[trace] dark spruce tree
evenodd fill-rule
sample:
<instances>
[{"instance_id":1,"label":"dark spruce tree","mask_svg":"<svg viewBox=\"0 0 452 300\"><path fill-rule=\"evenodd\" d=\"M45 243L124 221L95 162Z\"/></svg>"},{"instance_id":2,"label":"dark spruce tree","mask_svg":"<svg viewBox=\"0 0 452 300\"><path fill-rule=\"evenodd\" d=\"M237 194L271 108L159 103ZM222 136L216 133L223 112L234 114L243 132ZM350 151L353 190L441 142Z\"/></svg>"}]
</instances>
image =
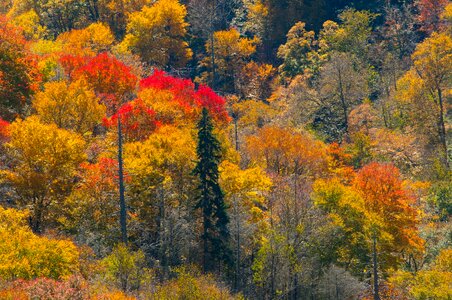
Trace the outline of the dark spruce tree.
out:
<instances>
[{"instance_id":1,"label":"dark spruce tree","mask_svg":"<svg viewBox=\"0 0 452 300\"><path fill-rule=\"evenodd\" d=\"M219 142L213 133L213 128L212 120L207 109L203 107L202 116L197 126L198 132L198 139L197 152L198 162L193 172L199 179L195 209L200 209L202 213L203 223L203 232L201 237L203 244L203 268L204 272L213 271L223 265L229 266L231 263L231 252L229 248L229 232L228 228L229 218L227 212L227 207L224 201L224 194L219 184L219 173L218 168L221 158L221 147Z\"/></svg>"}]
</instances>

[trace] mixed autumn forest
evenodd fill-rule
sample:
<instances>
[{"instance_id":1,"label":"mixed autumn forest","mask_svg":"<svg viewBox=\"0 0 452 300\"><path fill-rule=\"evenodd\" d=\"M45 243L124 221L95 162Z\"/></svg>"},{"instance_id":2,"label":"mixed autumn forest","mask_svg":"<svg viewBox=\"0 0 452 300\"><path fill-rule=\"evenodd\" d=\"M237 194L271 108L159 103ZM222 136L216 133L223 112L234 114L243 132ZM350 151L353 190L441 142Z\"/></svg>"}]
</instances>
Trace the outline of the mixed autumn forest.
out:
<instances>
[{"instance_id":1,"label":"mixed autumn forest","mask_svg":"<svg viewBox=\"0 0 452 300\"><path fill-rule=\"evenodd\" d=\"M214 299L452 299L452 173L451 169L452 45L452 4L447 0L85 0L0 0L0 299Z\"/></svg>"}]
</instances>

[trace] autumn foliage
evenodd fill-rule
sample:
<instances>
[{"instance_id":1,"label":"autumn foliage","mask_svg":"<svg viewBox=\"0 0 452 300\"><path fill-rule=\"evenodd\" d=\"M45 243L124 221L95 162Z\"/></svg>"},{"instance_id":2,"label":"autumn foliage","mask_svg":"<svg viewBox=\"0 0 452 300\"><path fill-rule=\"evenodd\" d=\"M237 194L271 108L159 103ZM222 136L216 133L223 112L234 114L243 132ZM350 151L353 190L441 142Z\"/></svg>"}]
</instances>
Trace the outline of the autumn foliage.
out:
<instances>
[{"instance_id":1,"label":"autumn foliage","mask_svg":"<svg viewBox=\"0 0 452 300\"><path fill-rule=\"evenodd\" d=\"M418 212L415 206L415 199L408 189L405 188L398 169L392 165L388 164L371 163L365 166L358 172L353 184L363 198L365 205L365 209L376 214L380 214L382 220L385 224L384 230L391 234L394 244L401 248L406 247L421 248L423 243L417 234Z\"/></svg>"},{"instance_id":2,"label":"autumn foliage","mask_svg":"<svg viewBox=\"0 0 452 300\"><path fill-rule=\"evenodd\" d=\"M97 94L103 98L105 103L110 111L125 101L125 97L134 91L138 78L132 72L130 68L110 54L104 52L92 58L83 57L70 55L61 57L60 61L66 72L73 81L84 77L88 84Z\"/></svg>"},{"instance_id":3,"label":"autumn foliage","mask_svg":"<svg viewBox=\"0 0 452 300\"><path fill-rule=\"evenodd\" d=\"M0 112L3 118L11 119L15 116L21 114L22 110L32 94L37 90L40 79L40 75L37 69L37 62L35 58L28 49L28 44L21 34L20 28L13 26L5 16L0 15L0 100Z\"/></svg>"},{"instance_id":4,"label":"autumn foliage","mask_svg":"<svg viewBox=\"0 0 452 300\"><path fill-rule=\"evenodd\" d=\"M195 88L195 84L190 80L173 77L160 70L155 70L152 75L140 81L140 91L144 92L149 89L152 91L165 92L171 94L170 102L177 104L188 117L192 119L198 115L202 107L206 107L217 121L226 122L229 120L225 105L226 105L225 99L217 94L210 88L201 84L198 89Z\"/></svg>"},{"instance_id":5,"label":"autumn foliage","mask_svg":"<svg viewBox=\"0 0 452 300\"><path fill-rule=\"evenodd\" d=\"M160 122L156 120L155 113L152 109L145 105L143 101L138 98L121 106L115 114L109 118L105 118L103 122L104 126L111 128L116 128L118 124L118 117L120 119L124 134L126 135L126 139L130 141L141 140L146 139L160 124Z\"/></svg>"},{"instance_id":6,"label":"autumn foliage","mask_svg":"<svg viewBox=\"0 0 452 300\"><path fill-rule=\"evenodd\" d=\"M6 139L9 134L9 123L6 121L2 119L0 119L0 140L2 140Z\"/></svg>"},{"instance_id":7,"label":"autumn foliage","mask_svg":"<svg viewBox=\"0 0 452 300\"><path fill-rule=\"evenodd\" d=\"M441 299L452 299L452 187L451 182L452 4L445 0L375 1L223 0L0 0L0 299L160 299Z\"/></svg>"}]
</instances>

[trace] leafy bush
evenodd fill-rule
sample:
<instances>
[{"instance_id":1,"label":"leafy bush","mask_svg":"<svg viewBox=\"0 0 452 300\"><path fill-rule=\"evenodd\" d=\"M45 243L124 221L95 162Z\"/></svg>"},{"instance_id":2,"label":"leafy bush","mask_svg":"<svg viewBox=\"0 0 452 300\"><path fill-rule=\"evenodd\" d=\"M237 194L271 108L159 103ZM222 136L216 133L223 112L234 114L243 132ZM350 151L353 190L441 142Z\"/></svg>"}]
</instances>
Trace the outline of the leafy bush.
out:
<instances>
[{"instance_id":1,"label":"leafy bush","mask_svg":"<svg viewBox=\"0 0 452 300\"><path fill-rule=\"evenodd\" d=\"M41 237L34 234L28 226L26 220L28 213L24 211L20 211L13 209L5 209L0 206L0 278L7 280L22 279L32 279L38 277L46 277L54 279L69 275L78 270L79 266L79 253L77 248L71 241L50 239L46 237Z\"/></svg>"},{"instance_id":2,"label":"leafy bush","mask_svg":"<svg viewBox=\"0 0 452 300\"><path fill-rule=\"evenodd\" d=\"M218 300L241 299L243 298L240 296L233 296L228 289L219 285L212 276L201 275L200 271L192 270L188 270L185 268L180 268L176 270L177 276L176 278L168 281L159 286L154 294L150 296L150 299L169 300L177 299L192 300L200 299L209 300Z\"/></svg>"},{"instance_id":3,"label":"leafy bush","mask_svg":"<svg viewBox=\"0 0 452 300\"><path fill-rule=\"evenodd\" d=\"M138 290L145 281L150 281L150 270L145 267L145 258L144 253L140 250L133 252L125 244L119 244L113 249L112 253L103 260L103 264L105 268L105 276L108 281L113 283L117 287L125 291Z\"/></svg>"}]
</instances>

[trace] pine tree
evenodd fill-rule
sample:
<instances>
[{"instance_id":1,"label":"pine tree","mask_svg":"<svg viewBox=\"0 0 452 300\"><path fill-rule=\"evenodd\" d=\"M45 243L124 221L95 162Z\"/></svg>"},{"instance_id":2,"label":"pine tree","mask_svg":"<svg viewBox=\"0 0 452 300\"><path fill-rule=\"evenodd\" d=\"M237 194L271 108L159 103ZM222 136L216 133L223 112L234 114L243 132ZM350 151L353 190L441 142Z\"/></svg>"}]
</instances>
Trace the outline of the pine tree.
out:
<instances>
[{"instance_id":1,"label":"pine tree","mask_svg":"<svg viewBox=\"0 0 452 300\"><path fill-rule=\"evenodd\" d=\"M218 166L221 159L221 149L220 144L213 133L213 126L211 117L205 107L202 111L202 116L197 126L198 130L198 141L197 150L198 162L194 170L194 174L199 177L199 184L197 190L197 199L195 209L201 209L203 218L203 233L201 237L203 241L203 270L206 272L211 271L222 262L228 265L230 264L230 250L228 246L229 234L228 226L229 220L227 212L227 207L224 201L224 194L218 182L219 176Z\"/></svg>"}]
</instances>

